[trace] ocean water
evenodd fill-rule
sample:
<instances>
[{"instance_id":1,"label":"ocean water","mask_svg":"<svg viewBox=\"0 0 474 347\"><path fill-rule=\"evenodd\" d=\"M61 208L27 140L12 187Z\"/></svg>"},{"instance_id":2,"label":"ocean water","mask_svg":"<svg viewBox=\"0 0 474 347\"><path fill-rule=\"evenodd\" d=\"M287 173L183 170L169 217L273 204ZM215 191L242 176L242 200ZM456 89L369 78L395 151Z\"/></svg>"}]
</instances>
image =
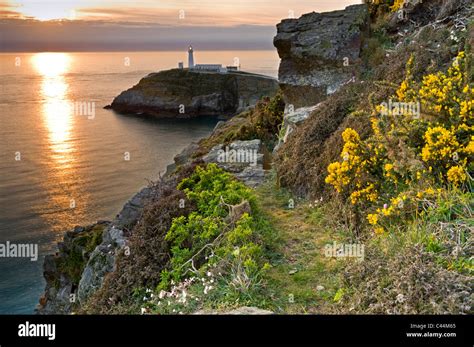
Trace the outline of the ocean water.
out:
<instances>
[{"instance_id":1,"label":"ocean water","mask_svg":"<svg viewBox=\"0 0 474 347\"><path fill-rule=\"evenodd\" d=\"M150 181L156 180L159 174L186 145L209 134L216 123L216 119L206 118L195 120L158 120L120 115L111 110L102 109L120 92L132 86L148 73L175 67L179 61L187 61L186 52L117 52L109 53L0 53L0 244L5 242L39 245L39 259L33 262L28 258L0 257L0 314L32 314L45 285L42 275L43 256L56 252L56 245L65 231L77 225L89 224L101 219L112 219L127 200ZM277 77L279 59L275 51L208 52L195 52L195 63L221 63L225 65L240 64L243 70ZM81 115L74 111L74 105L85 101L96 112Z\"/></svg>"}]
</instances>

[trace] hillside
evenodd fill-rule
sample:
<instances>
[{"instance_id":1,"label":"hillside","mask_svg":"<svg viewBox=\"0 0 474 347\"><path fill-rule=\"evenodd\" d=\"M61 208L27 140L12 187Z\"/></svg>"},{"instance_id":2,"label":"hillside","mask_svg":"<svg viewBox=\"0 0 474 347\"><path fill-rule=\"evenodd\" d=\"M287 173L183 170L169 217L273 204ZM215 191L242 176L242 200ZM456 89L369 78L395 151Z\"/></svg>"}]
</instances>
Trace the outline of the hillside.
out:
<instances>
[{"instance_id":1,"label":"hillside","mask_svg":"<svg viewBox=\"0 0 474 347\"><path fill-rule=\"evenodd\" d=\"M97 224L68 233L60 254L47 259L47 288L39 313L162 314L183 314L236 312L252 314L473 314L473 187L474 125L473 10L469 1L401 1L379 0L329 13L313 13L280 22L274 42L282 59L280 70L281 90L274 96L261 98L254 107L216 126L211 136L187 147L168 168L163 178L135 196L113 222ZM70 303L68 296L79 292L78 300Z\"/></svg>"}]
</instances>

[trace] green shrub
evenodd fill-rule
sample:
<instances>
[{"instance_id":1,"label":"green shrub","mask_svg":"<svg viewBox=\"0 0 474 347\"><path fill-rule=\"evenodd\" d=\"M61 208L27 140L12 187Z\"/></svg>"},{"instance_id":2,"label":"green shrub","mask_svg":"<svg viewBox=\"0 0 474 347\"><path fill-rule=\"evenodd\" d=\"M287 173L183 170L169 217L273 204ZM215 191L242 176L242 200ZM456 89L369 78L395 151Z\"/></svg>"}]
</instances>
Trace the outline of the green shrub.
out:
<instances>
[{"instance_id":1,"label":"green shrub","mask_svg":"<svg viewBox=\"0 0 474 347\"><path fill-rule=\"evenodd\" d=\"M187 216L181 216L174 219L165 239L171 244L171 257L170 268L162 272L162 278L159 288L164 289L170 287L171 281L178 282L188 277L201 275L210 269L219 266L220 272L232 276L232 271L241 266L238 271L243 271L248 278L257 277L259 273L265 266L262 256L262 249L259 243L259 221L254 215L257 210L254 196L250 189L214 164L210 164L206 167L197 167L194 173L189 177L182 180L178 187L198 209ZM243 208L240 212L235 210L239 208Z\"/></svg>"}]
</instances>

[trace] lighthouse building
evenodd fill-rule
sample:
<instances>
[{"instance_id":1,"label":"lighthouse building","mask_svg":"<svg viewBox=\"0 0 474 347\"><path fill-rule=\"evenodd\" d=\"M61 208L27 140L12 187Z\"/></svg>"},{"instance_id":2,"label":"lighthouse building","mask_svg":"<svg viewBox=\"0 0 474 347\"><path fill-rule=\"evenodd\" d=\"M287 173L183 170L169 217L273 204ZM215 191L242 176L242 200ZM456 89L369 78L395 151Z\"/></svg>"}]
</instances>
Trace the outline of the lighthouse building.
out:
<instances>
[{"instance_id":1,"label":"lighthouse building","mask_svg":"<svg viewBox=\"0 0 474 347\"><path fill-rule=\"evenodd\" d=\"M192 46L189 46L188 51L188 65L189 69L192 69L194 67L194 63L193 50Z\"/></svg>"},{"instance_id":2,"label":"lighthouse building","mask_svg":"<svg viewBox=\"0 0 474 347\"><path fill-rule=\"evenodd\" d=\"M198 71L214 72L221 73L226 73L229 71L238 71L238 67L234 66L223 67L222 64L194 64L194 54L193 56L194 51L192 46L190 45L188 48L188 66L189 70ZM179 68L182 69L183 67L182 63L179 63Z\"/></svg>"}]
</instances>

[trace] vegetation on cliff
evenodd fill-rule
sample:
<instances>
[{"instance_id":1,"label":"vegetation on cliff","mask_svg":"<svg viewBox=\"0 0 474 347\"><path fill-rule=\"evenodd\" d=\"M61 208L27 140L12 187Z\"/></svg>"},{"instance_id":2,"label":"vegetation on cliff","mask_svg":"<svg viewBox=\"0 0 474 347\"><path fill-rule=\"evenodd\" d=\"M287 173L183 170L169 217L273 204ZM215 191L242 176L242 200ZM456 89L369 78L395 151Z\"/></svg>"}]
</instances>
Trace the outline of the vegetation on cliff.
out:
<instances>
[{"instance_id":1,"label":"vegetation on cliff","mask_svg":"<svg viewBox=\"0 0 474 347\"><path fill-rule=\"evenodd\" d=\"M406 77L393 97L395 108L389 110L386 105L377 105L370 116L359 113L359 117L369 117L372 125L372 135L363 140L353 128L346 128L342 134L344 143L340 156L342 160L331 163L328 167L328 175L325 180L346 200L357 207L356 212L367 210L373 212L367 215L367 219L377 232L384 232L383 223L390 223L391 218L403 215L405 220L430 204L443 189L451 189L453 193L471 190L470 176L474 168L471 160L474 153L474 90L468 81L467 66L464 52L460 52L446 74L441 72L424 76L420 86L412 79L411 72L412 60L408 61ZM420 102L425 112L417 112L399 105L406 105L410 103L415 106Z\"/></svg>"},{"instance_id":2,"label":"vegetation on cliff","mask_svg":"<svg viewBox=\"0 0 474 347\"><path fill-rule=\"evenodd\" d=\"M276 313L317 313L426 314L471 313L474 303L472 294L473 264L472 233L474 229L472 179L473 174L474 94L471 41L472 21L464 18L471 13L464 7L453 7L464 26L456 27L448 23L434 29L435 19L445 10L438 2L426 12L410 12L419 23L392 21L401 1L371 1L372 24L361 55L364 70L359 81L348 83L322 101L277 149L265 183L253 190L214 164L206 165L200 160L211 148L238 140L261 139L271 151L282 137L285 105L282 94L260 100L255 107L218 126L210 137L199 142L188 161L178 167L170 178L153 184L154 196L145 208L128 241L129 255L124 252L119 256L116 270L108 275L102 287L82 309L89 313L133 313L166 314L191 313L204 310L222 311L246 305L269 309Z\"/></svg>"},{"instance_id":3,"label":"vegetation on cliff","mask_svg":"<svg viewBox=\"0 0 474 347\"><path fill-rule=\"evenodd\" d=\"M145 217L133 233L129 255L122 254L117 271L111 274L103 287L85 308L86 312L119 313L135 313L139 311L158 313L190 313L200 308L235 307L247 304L262 304L266 299L261 295L264 272L270 267L267 259L274 234L262 215L254 194L250 189L214 164L197 166L168 193L165 202L174 209L171 214L163 211L162 199L155 205L148 207ZM151 255L147 252L157 252L158 241L160 253ZM155 261L147 266L142 261ZM158 220L164 227L158 229ZM146 230L152 231L150 235L146 234Z\"/></svg>"},{"instance_id":4,"label":"vegetation on cliff","mask_svg":"<svg viewBox=\"0 0 474 347\"><path fill-rule=\"evenodd\" d=\"M432 2L427 9L407 9L415 20L397 22L395 14L402 2L379 1L371 3L371 35L366 40L367 45L362 54L366 68L363 82L345 86L319 105L308 120L297 129L277 154L275 165L280 186L288 188L293 199L302 198L298 210L302 217L292 211L284 213L293 220L283 224L282 234L291 239L310 240L311 247L296 247L304 260L295 260L288 252L287 263L295 267L308 284L305 291L298 290L297 279L273 268L273 275L279 286L286 283L286 295L302 295L297 305L288 304L286 296L281 294L283 311L357 313L472 313L472 259L473 203L472 182L473 98L472 49L472 17L465 2ZM321 255L322 243L335 241L345 244L361 244L366 247L363 261L342 258L336 262ZM449 23L449 18L459 18L459 26L432 24L438 18ZM285 230L287 224L301 228L301 234L293 235ZM419 114L404 106L416 106L419 101ZM306 277L313 271L318 280L310 280ZM286 246L294 248L294 242L288 242ZM387 109L391 101L396 108ZM320 252L312 250L314 244Z\"/></svg>"},{"instance_id":5,"label":"vegetation on cliff","mask_svg":"<svg viewBox=\"0 0 474 347\"><path fill-rule=\"evenodd\" d=\"M198 156L208 152L214 146L220 144L226 145L235 140L249 140L257 138L263 141L268 149L273 148L277 142L283 119L283 115L285 108L285 103L281 92L278 92L273 98L265 97L258 101L255 107L232 118L220 127L216 129L212 136L201 140L199 144L200 148L194 155Z\"/></svg>"}]
</instances>

